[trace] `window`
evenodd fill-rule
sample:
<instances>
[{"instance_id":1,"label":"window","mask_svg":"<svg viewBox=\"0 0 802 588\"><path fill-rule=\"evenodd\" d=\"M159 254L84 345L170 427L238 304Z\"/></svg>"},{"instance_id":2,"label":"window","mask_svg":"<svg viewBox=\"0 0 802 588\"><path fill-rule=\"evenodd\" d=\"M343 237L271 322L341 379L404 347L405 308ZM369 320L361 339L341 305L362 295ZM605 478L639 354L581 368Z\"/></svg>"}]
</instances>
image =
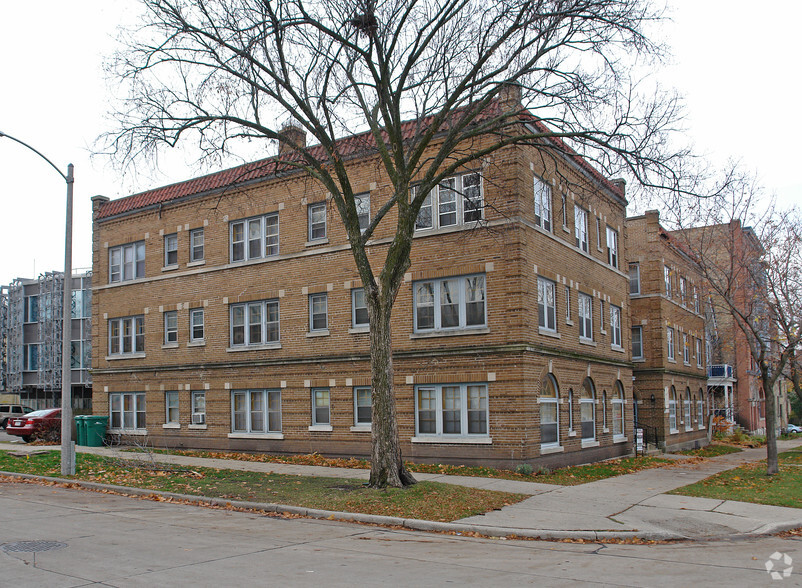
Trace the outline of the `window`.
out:
<instances>
[{"instance_id":1,"label":"window","mask_svg":"<svg viewBox=\"0 0 802 588\"><path fill-rule=\"evenodd\" d=\"M679 277L679 292L681 304L684 306L686 305L687 282L685 277Z\"/></svg>"},{"instance_id":2,"label":"window","mask_svg":"<svg viewBox=\"0 0 802 588\"><path fill-rule=\"evenodd\" d=\"M573 401L574 403L573 393L573 389L569 389L568 394L568 427L569 433L575 433L574 424L574 408Z\"/></svg>"},{"instance_id":3,"label":"window","mask_svg":"<svg viewBox=\"0 0 802 588\"><path fill-rule=\"evenodd\" d=\"M582 387L580 402L581 433L583 441L590 441L595 440L595 388L591 379L585 377Z\"/></svg>"},{"instance_id":4,"label":"window","mask_svg":"<svg viewBox=\"0 0 802 588\"><path fill-rule=\"evenodd\" d=\"M693 303L694 311L698 314L700 311L698 294L696 286L693 286Z\"/></svg>"},{"instance_id":5,"label":"window","mask_svg":"<svg viewBox=\"0 0 802 588\"><path fill-rule=\"evenodd\" d=\"M701 368L703 365L702 342L700 338L696 338L696 359L697 367Z\"/></svg>"},{"instance_id":6,"label":"window","mask_svg":"<svg viewBox=\"0 0 802 588\"><path fill-rule=\"evenodd\" d=\"M169 311L164 313L164 344L170 344L177 343L178 328L177 323L177 311Z\"/></svg>"},{"instance_id":7,"label":"window","mask_svg":"<svg viewBox=\"0 0 802 588\"><path fill-rule=\"evenodd\" d=\"M204 313L204 309L202 308L190 309L190 342L202 342L205 338Z\"/></svg>"},{"instance_id":8,"label":"window","mask_svg":"<svg viewBox=\"0 0 802 588\"><path fill-rule=\"evenodd\" d=\"M632 357L634 359L644 359L643 339L642 326L636 326L631 329Z\"/></svg>"},{"instance_id":9,"label":"window","mask_svg":"<svg viewBox=\"0 0 802 588\"><path fill-rule=\"evenodd\" d=\"M577 247L586 252L589 250L588 229L588 215L587 211L580 207L575 205L574 209L575 215L575 242Z\"/></svg>"},{"instance_id":10,"label":"window","mask_svg":"<svg viewBox=\"0 0 802 588\"><path fill-rule=\"evenodd\" d=\"M614 438L619 438L623 437L625 433L624 410L624 392L623 387L620 381L616 381L612 399L612 406L613 434Z\"/></svg>"},{"instance_id":11,"label":"window","mask_svg":"<svg viewBox=\"0 0 802 588\"><path fill-rule=\"evenodd\" d=\"M604 432L607 432L608 428L607 407L607 391L603 389L601 405L602 403L602 427Z\"/></svg>"},{"instance_id":12,"label":"window","mask_svg":"<svg viewBox=\"0 0 802 588\"><path fill-rule=\"evenodd\" d=\"M416 433L422 436L488 436L488 393L486 384L457 384L455 385L422 385L416 387Z\"/></svg>"},{"instance_id":13,"label":"window","mask_svg":"<svg viewBox=\"0 0 802 588\"><path fill-rule=\"evenodd\" d=\"M565 300L566 316L565 318L567 323L571 323L571 305L570 286L565 286Z\"/></svg>"},{"instance_id":14,"label":"window","mask_svg":"<svg viewBox=\"0 0 802 588\"><path fill-rule=\"evenodd\" d=\"M705 417L703 393L700 388L697 400L697 424L698 428L704 428L704 417Z\"/></svg>"},{"instance_id":15,"label":"window","mask_svg":"<svg viewBox=\"0 0 802 588\"><path fill-rule=\"evenodd\" d=\"M611 338L611 345L619 348L622 346L621 325L621 308L611 304L610 307L610 316Z\"/></svg>"},{"instance_id":16,"label":"window","mask_svg":"<svg viewBox=\"0 0 802 588\"><path fill-rule=\"evenodd\" d=\"M606 230L607 242L608 264L614 268L618 268L618 231L607 225Z\"/></svg>"},{"instance_id":17,"label":"window","mask_svg":"<svg viewBox=\"0 0 802 588\"><path fill-rule=\"evenodd\" d=\"M352 298L352 327L356 328L369 326L369 315L366 301L364 288L355 288L351 290Z\"/></svg>"},{"instance_id":18,"label":"window","mask_svg":"<svg viewBox=\"0 0 802 588\"><path fill-rule=\"evenodd\" d=\"M682 333L683 343L683 359L685 365L690 365L690 356L691 352L690 339L687 333Z\"/></svg>"},{"instance_id":19,"label":"window","mask_svg":"<svg viewBox=\"0 0 802 588\"><path fill-rule=\"evenodd\" d=\"M597 244L597 248L600 252L602 247L601 235L602 231L601 230L601 220L599 217L595 217L596 227Z\"/></svg>"},{"instance_id":20,"label":"window","mask_svg":"<svg viewBox=\"0 0 802 588\"><path fill-rule=\"evenodd\" d=\"M190 231L190 254L189 256L190 262L196 262L204 260L205 255L204 246L204 228L198 228Z\"/></svg>"},{"instance_id":21,"label":"window","mask_svg":"<svg viewBox=\"0 0 802 588\"><path fill-rule=\"evenodd\" d=\"M31 323L38 322L39 318L39 299L37 295L25 297L24 308L24 323Z\"/></svg>"},{"instance_id":22,"label":"window","mask_svg":"<svg viewBox=\"0 0 802 588\"><path fill-rule=\"evenodd\" d=\"M600 333L606 334L605 327L605 305L604 300L600 299L599 302L600 329Z\"/></svg>"},{"instance_id":23,"label":"window","mask_svg":"<svg viewBox=\"0 0 802 588\"><path fill-rule=\"evenodd\" d=\"M327 330L327 293L317 293L309 295L309 328L310 332Z\"/></svg>"},{"instance_id":24,"label":"window","mask_svg":"<svg viewBox=\"0 0 802 588\"><path fill-rule=\"evenodd\" d=\"M544 278L538 277L538 313L539 327L549 331L556 331L556 311L555 296L556 284L553 282Z\"/></svg>"},{"instance_id":25,"label":"window","mask_svg":"<svg viewBox=\"0 0 802 588\"><path fill-rule=\"evenodd\" d=\"M179 424L179 395L177 391L169 391L165 393L165 424Z\"/></svg>"},{"instance_id":26,"label":"window","mask_svg":"<svg viewBox=\"0 0 802 588\"><path fill-rule=\"evenodd\" d=\"M367 193L358 194L354 196L355 205L358 217L359 225L361 231L364 232L370 224L371 217L370 212L370 192L365 192Z\"/></svg>"},{"instance_id":27,"label":"window","mask_svg":"<svg viewBox=\"0 0 802 588\"><path fill-rule=\"evenodd\" d=\"M561 196L562 216L562 220L563 228L567 230L568 226L568 218L567 199L564 193Z\"/></svg>"},{"instance_id":28,"label":"window","mask_svg":"<svg viewBox=\"0 0 802 588\"><path fill-rule=\"evenodd\" d=\"M206 395L205 391L193 391L191 397L191 413L192 411L191 422L192 425L206 425Z\"/></svg>"},{"instance_id":29,"label":"window","mask_svg":"<svg viewBox=\"0 0 802 588\"><path fill-rule=\"evenodd\" d=\"M314 388L311 390L312 400L312 426L325 425L330 425L330 392L328 388Z\"/></svg>"},{"instance_id":30,"label":"window","mask_svg":"<svg viewBox=\"0 0 802 588\"><path fill-rule=\"evenodd\" d=\"M689 389L687 389L683 398L683 416L684 420L685 430L690 430L692 427L692 417L691 412L692 408L691 403L691 394Z\"/></svg>"},{"instance_id":31,"label":"window","mask_svg":"<svg viewBox=\"0 0 802 588\"><path fill-rule=\"evenodd\" d=\"M71 318L76 319L91 317L91 290L72 290L71 307Z\"/></svg>"},{"instance_id":32,"label":"window","mask_svg":"<svg viewBox=\"0 0 802 588\"><path fill-rule=\"evenodd\" d=\"M91 343L88 341L76 340L72 340L70 350L70 359L71 369L75 371L78 370L87 369L91 367ZM75 382L83 379L81 374L77 372L72 374Z\"/></svg>"},{"instance_id":33,"label":"window","mask_svg":"<svg viewBox=\"0 0 802 588\"><path fill-rule=\"evenodd\" d=\"M164 236L164 266L167 267L178 265L178 239L177 234L174 233Z\"/></svg>"},{"instance_id":34,"label":"window","mask_svg":"<svg viewBox=\"0 0 802 588\"><path fill-rule=\"evenodd\" d=\"M672 297L672 288L671 271L668 266L664 266L664 270L665 292L667 297L670 298Z\"/></svg>"},{"instance_id":35,"label":"window","mask_svg":"<svg viewBox=\"0 0 802 588\"><path fill-rule=\"evenodd\" d=\"M667 327L667 340L668 358L671 362L675 360L675 349L674 328L670 327Z\"/></svg>"},{"instance_id":36,"label":"window","mask_svg":"<svg viewBox=\"0 0 802 588\"><path fill-rule=\"evenodd\" d=\"M555 446L559 445L559 398L557 384L555 379L552 374L547 374L542 384L541 392L539 401L541 446Z\"/></svg>"},{"instance_id":37,"label":"window","mask_svg":"<svg viewBox=\"0 0 802 588\"><path fill-rule=\"evenodd\" d=\"M578 299L579 336L584 339L593 340L592 310L592 298L585 294L579 292Z\"/></svg>"},{"instance_id":38,"label":"window","mask_svg":"<svg viewBox=\"0 0 802 588\"><path fill-rule=\"evenodd\" d=\"M230 305L230 322L231 326L230 343L232 347L241 346L256 346L268 343L275 343L279 341L279 300L272 300L258 301Z\"/></svg>"},{"instance_id":39,"label":"window","mask_svg":"<svg viewBox=\"0 0 802 588\"><path fill-rule=\"evenodd\" d=\"M146 423L146 410L145 393L112 393L109 397L110 423L110 429L123 430L137 430L145 429Z\"/></svg>"},{"instance_id":40,"label":"window","mask_svg":"<svg viewBox=\"0 0 802 588\"><path fill-rule=\"evenodd\" d=\"M277 212L267 215L231 222L230 227L230 258L232 262L256 259L278 255L279 251L279 222Z\"/></svg>"},{"instance_id":41,"label":"window","mask_svg":"<svg viewBox=\"0 0 802 588\"><path fill-rule=\"evenodd\" d=\"M486 326L485 295L485 275L475 275L464 277L418 282L414 284L415 300L415 331L450 330Z\"/></svg>"},{"instance_id":42,"label":"window","mask_svg":"<svg viewBox=\"0 0 802 588\"><path fill-rule=\"evenodd\" d=\"M23 351L23 371L37 371L39 368L39 358L40 344L25 344Z\"/></svg>"},{"instance_id":43,"label":"window","mask_svg":"<svg viewBox=\"0 0 802 588\"><path fill-rule=\"evenodd\" d=\"M111 283L136 279L141 278L145 276L145 245L144 241L132 243L109 248L109 282Z\"/></svg>"},{"instance_id":44,"label":"window","mask_svg":"<svg viewBox=\"0 0 802 588\"><path fill-rule=\"evenodd\" d=\"M669 426L670 432L677 432L677 395L674 386L671 386L669 396Z\"/></svg>"},{"instance_id":45,"label":"window","mask_svg":"<svg viewBox=\"0 0 802 588\"><path fill-rule=\"evenodd\" d=\"M255 389L253 390L238 390L232 391L232 432L239 433L277 433L281 431L281 390L273 390Z\"/></svg>"},{"instance_id":46,"label":"window","mask_svg":"<svg viewBox=\"0 0 802 588\"><path fill-rule=\"evenodd\" d=\"M308 205L308 241L322 240L326 239L327 234L326 223L326 203L322 202Z\"/></svg>"},{"instance_id":47,"label":"window","mask_svg":"<svg viewBox=\"0 0 802 588\"><path fill-rule=\"evenodd\" d=\"M641 293L639 263L630 263L629 266L630 294L631 295L640 295Z\"/></svg>"},{"instance_id":48,"label":"window","mask_svg":"<svg viewBox=\"0 0 802 588\"><path fill-rule=\"evenodd\" d=\"M420 209L416 223L416 229L428 229L459 225L481 220L483 212L483 202L481 180L481 175L477 172L473 172L445 179L427 195Z\"/></svg>"},{"instance_id":49,"label":"window","mask_svg":"<svg viewBox=\"0 0 802 588\"><path fill-rule=\"evenodd\" d=\"M144 353L144 316L139 316L109 319L109 355L114 356L140 353Z\"/></svg>"},{"instance_id":50,"label":"window","mask_svg":"<svg viewBox=\"0 0 802 588\"><path fill-rule=\"evenodd\" d=\"M370 425L372 422L372 395L370 386L354 387L354 423L356 426L365 425Z\"/></svg>"},{"instance_id":51,"label":"window","mask_svg":"<svg viewBox=\"0 0 802 588\"><path fill-rule=\"evenodd\" d=\"M535 220L536 225L548 231L551 231L552 213L552 206L551 199L552 195L551 188L543 179L534 176L534 198Z\"/></svg>"}]
</instances>

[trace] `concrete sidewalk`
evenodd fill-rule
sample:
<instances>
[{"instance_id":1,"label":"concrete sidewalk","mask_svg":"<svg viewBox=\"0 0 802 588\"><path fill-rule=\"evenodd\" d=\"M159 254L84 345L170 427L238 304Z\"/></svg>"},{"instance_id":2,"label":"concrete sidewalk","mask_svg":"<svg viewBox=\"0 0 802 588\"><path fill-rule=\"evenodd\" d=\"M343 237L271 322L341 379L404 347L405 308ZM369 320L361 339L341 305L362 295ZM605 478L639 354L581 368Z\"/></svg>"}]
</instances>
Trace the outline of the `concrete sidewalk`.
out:
<instances>
[{"instance_id":1,"label":"concrete sidewalk","mask_svg":"<svg viewBox=\"0 0 802 588\"><path fill-rule=\"evenodd\" d=\"M500 510L447 523L411 520L354 513L339 513L279 505L241 503L248 508L294 513L321 518L332 517L370 523L400 525L416 529L479 533L492 536L514 535L547 539L578 538L591 540L639 538L656 540L721 538L742 535L768 534L802 526L802 509L768 506L749 503L669 495L664 492L699 481L716 473L765 458L765 447L708 459L700 463L692 463L677 456L677 463L667 467L651 469L577 486L566 486L510 480L417 473L415 478L471 487L532 495L528 499ZM188 466L325 477L368 479L369 470L202 458L159 454L154 456L160 462ZM78 447L79 452L133 459L150 460L151 456L107 448ZM28 452L43 448L12 443L0 443L0 448ZM781 452L802 445L802 440L777 442ZM216 504L228 504L230 500L206 500ZM154 494L151 490L132 494ZM100 487L95 484L83 484L88 487Z\"/></svg>"}]
</instances>

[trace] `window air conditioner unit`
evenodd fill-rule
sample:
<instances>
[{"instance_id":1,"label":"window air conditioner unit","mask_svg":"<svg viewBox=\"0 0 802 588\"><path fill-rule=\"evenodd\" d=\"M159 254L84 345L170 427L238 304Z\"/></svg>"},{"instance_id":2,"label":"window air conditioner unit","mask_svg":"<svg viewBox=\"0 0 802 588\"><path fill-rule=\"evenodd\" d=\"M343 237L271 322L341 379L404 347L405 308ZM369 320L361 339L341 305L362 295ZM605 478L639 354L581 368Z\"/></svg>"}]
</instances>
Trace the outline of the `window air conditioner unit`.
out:
<instances>
[{"instance_id":1,"label":"window air conditioner unit","mask_svg":"<svg viewBox=\"0 0 802 588\"><path fill-rule=\"evenodd\" d=\"M192 416L192 424L197 425L204 425L205 423L205 413L193 413Z\"/></svg>"}]
</instances>

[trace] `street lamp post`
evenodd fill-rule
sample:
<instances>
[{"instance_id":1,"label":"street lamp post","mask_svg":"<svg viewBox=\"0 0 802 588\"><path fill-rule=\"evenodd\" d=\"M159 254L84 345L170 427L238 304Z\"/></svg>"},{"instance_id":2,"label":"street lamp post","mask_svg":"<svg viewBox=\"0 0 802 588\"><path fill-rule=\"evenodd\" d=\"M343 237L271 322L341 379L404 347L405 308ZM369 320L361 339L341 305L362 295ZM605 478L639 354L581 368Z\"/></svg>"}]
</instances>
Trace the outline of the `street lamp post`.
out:
<instances>
[{"instance_id":1,"label":"street lamp post","mask_svg":"<svg viewBox=\"0 0 802 588\"><path fill-rule=\"evenodd\" d=\"M72 287L72 233L74 168L73 164L68 164L66 175L51 161L39 151L22 141L5 133L0 130L0 138L6 137L22 145L35 153L49 164L65 181L67 185L66 219L65 232L65 262L63 292L62 361L61 403L62 407L61 418L61 475L75 475L75 448L72 439L72 402L71 379L71 346L72 324L71 309Z\"/></svg>"}]
</instances>

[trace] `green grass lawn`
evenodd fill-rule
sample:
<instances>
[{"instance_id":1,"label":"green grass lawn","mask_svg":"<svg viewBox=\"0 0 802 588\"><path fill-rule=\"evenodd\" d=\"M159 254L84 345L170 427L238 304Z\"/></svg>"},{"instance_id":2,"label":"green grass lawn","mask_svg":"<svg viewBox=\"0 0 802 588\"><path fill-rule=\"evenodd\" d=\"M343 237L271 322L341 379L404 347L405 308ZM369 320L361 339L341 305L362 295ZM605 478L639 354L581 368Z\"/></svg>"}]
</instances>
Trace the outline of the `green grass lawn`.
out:
<instances>
[{"instance_id":1,"label":"green grass lawn","mask_svg":"<svg viewBox=\"0 0 802 588\"><path fill-rule=\"evenodd\" d=\"M713 443L701 448L676 452L679 454L691 456L704 457L714 457L743 451L742 447Z\"/></svg>"},{"instance_id":2,"label":"green grass lawn","mask_svg":"<svg viewBox=\"0 0 802 588\"><path fill-rule=\"evenodd\" d=\"M528 496L423 481L407 489L374 490L365 487L362 480L334 478L319 478L207 468L180 468L166 465L164 470L147 469L148 464L83 454L77 454L76 479L124 486L236 500L282 504L337 511L353 512L440 521L450 521L490 511L522 500ZM16 458L3 450L0 454L0 470L50 476L60 476L60 454L56 451Z\"/></svg>"},{"instance_id":3,"label":"green grass lawn","mask_svg":"<svg viewBox=\"0 0 802 588\"><path fill-rule=\"evenodd\" d=\"M749 464L712 476L694 484L680 488L670 492L672 494L740 501L779 506L802 508L802 448L781 453L779 457L780 471L776 476L766 476L766 461Z\"/></svg>"}]
</instances>

